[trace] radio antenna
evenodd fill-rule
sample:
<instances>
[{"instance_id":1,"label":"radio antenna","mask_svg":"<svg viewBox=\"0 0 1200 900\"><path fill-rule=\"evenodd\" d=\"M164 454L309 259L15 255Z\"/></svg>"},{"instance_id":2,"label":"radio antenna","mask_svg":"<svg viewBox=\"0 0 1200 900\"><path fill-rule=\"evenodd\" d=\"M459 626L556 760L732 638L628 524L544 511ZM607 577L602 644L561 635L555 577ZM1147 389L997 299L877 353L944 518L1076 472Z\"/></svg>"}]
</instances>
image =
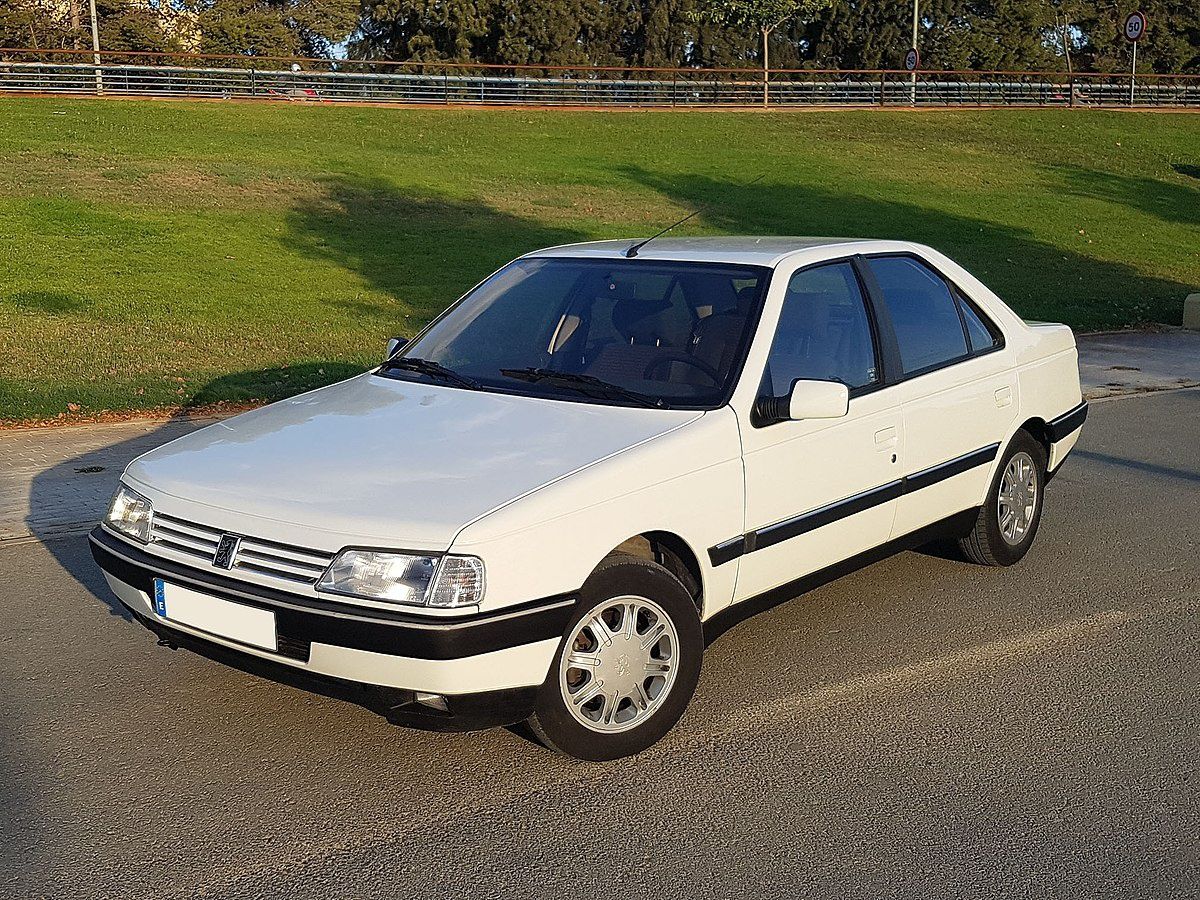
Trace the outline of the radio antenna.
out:
<instances>
[{"instance_id":1,"label":"radio antenna","mask_svg":"<svg viewBox=\"0 0 1200 900\"><path fill-rule=\"evenodd\" d=\"M626 258L635 258L640 250L649 243L710 208L713 204L711 202L696 209L684 217L649 237L630 246L624 253ZM765 172L743 186L748 187L762 180Z\"/></svg>"}]
</instances>

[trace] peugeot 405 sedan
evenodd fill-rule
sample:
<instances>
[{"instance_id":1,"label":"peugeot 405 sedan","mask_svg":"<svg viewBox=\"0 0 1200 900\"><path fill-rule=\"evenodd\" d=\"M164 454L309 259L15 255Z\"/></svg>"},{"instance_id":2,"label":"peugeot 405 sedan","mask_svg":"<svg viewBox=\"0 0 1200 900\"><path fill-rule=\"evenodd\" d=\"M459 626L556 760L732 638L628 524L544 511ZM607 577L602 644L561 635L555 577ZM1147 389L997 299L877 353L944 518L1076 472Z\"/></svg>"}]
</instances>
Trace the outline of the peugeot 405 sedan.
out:
<instances>
[{"instance_id":1,"label":"peugeot 405 sedan","mask_svg":"<svg viewBox=\"0 0 1200 900\"><path fill-rule=\"evenodd\" d=\"M1038 531L1047 484L1077 441L1088 408L1081 398L1074 337L1065 325L1025 323L977 279L938 251L908 242L795 238L698 238L588 243L542 250L513 261L477 286L411 340L393 339L383 364L360 376L214 424L132 461L103 522L90 534L94 555L120 601L163 642L358 702L401 724L456 731L525 721L550 748L591 761L620 758L651 746L678 722L697 686L705 644L732 622L893 551L949 537L977 564L1006 567L1023 559Z\"/></svg>"}]
</instances>

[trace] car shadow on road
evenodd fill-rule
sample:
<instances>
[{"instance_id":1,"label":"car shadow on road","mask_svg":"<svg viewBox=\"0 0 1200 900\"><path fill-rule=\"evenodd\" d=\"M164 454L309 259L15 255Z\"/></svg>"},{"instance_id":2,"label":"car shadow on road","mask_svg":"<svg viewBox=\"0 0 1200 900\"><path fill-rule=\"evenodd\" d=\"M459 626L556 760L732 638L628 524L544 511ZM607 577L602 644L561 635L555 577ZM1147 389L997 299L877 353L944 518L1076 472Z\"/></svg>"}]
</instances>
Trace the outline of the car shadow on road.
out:
<instances>
[{"instance_id":1,"label":"car shadow on road","mask_svg":"<svg viewBox=\"0 0 1200 900\"><path fill-rule=\"evenodd\" d=\"M1196 484L1200 484L1200 473L1107 454L1084 450L1076 450L1074 454L1077 458L1090 460L1106 466L1115 466L1140 472L1151 476L1162 477Z\"/></svg>"}]
</instances>

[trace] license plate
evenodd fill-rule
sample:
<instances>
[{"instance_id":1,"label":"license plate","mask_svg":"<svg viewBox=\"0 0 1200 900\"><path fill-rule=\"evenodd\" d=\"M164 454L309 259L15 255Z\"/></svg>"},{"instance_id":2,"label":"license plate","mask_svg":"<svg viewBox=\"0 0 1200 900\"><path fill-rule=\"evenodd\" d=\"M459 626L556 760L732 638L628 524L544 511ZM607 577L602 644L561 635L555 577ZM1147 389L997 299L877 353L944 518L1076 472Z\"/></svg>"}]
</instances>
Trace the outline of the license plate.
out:
<instances>
[{"instance_id":1,"label":"license plate","mask_svg":"<svg viewBox=\"0 0 1200 900\"><path fill-rule=\"evenodd\" d=\"M198 629L212 635L273 651L277 650L274 612L229 601L156 579L154 583L154 603L156 613L162 618Z\"/></svg>"}]
</instances>

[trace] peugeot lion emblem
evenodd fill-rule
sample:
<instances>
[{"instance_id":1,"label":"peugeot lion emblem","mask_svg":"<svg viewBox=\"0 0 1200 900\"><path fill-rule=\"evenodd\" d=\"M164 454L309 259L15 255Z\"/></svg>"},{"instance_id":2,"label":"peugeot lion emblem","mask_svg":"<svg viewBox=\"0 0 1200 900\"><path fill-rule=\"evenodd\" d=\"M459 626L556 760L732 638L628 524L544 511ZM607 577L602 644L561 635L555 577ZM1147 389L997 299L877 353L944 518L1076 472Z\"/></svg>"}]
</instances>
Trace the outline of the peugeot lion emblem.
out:
<instances>
[{"instance_id":1,"label":"peugeot lion emblem","mask_svg":"<svg viewBox=\"0 0 1200 900\"><path fill-rule=\"evenodd\" d=\"M240 543L240 537L229 534L222 534L213 558L213 566L227 570L231 569Z\"/></svg>"}]
</instances>

